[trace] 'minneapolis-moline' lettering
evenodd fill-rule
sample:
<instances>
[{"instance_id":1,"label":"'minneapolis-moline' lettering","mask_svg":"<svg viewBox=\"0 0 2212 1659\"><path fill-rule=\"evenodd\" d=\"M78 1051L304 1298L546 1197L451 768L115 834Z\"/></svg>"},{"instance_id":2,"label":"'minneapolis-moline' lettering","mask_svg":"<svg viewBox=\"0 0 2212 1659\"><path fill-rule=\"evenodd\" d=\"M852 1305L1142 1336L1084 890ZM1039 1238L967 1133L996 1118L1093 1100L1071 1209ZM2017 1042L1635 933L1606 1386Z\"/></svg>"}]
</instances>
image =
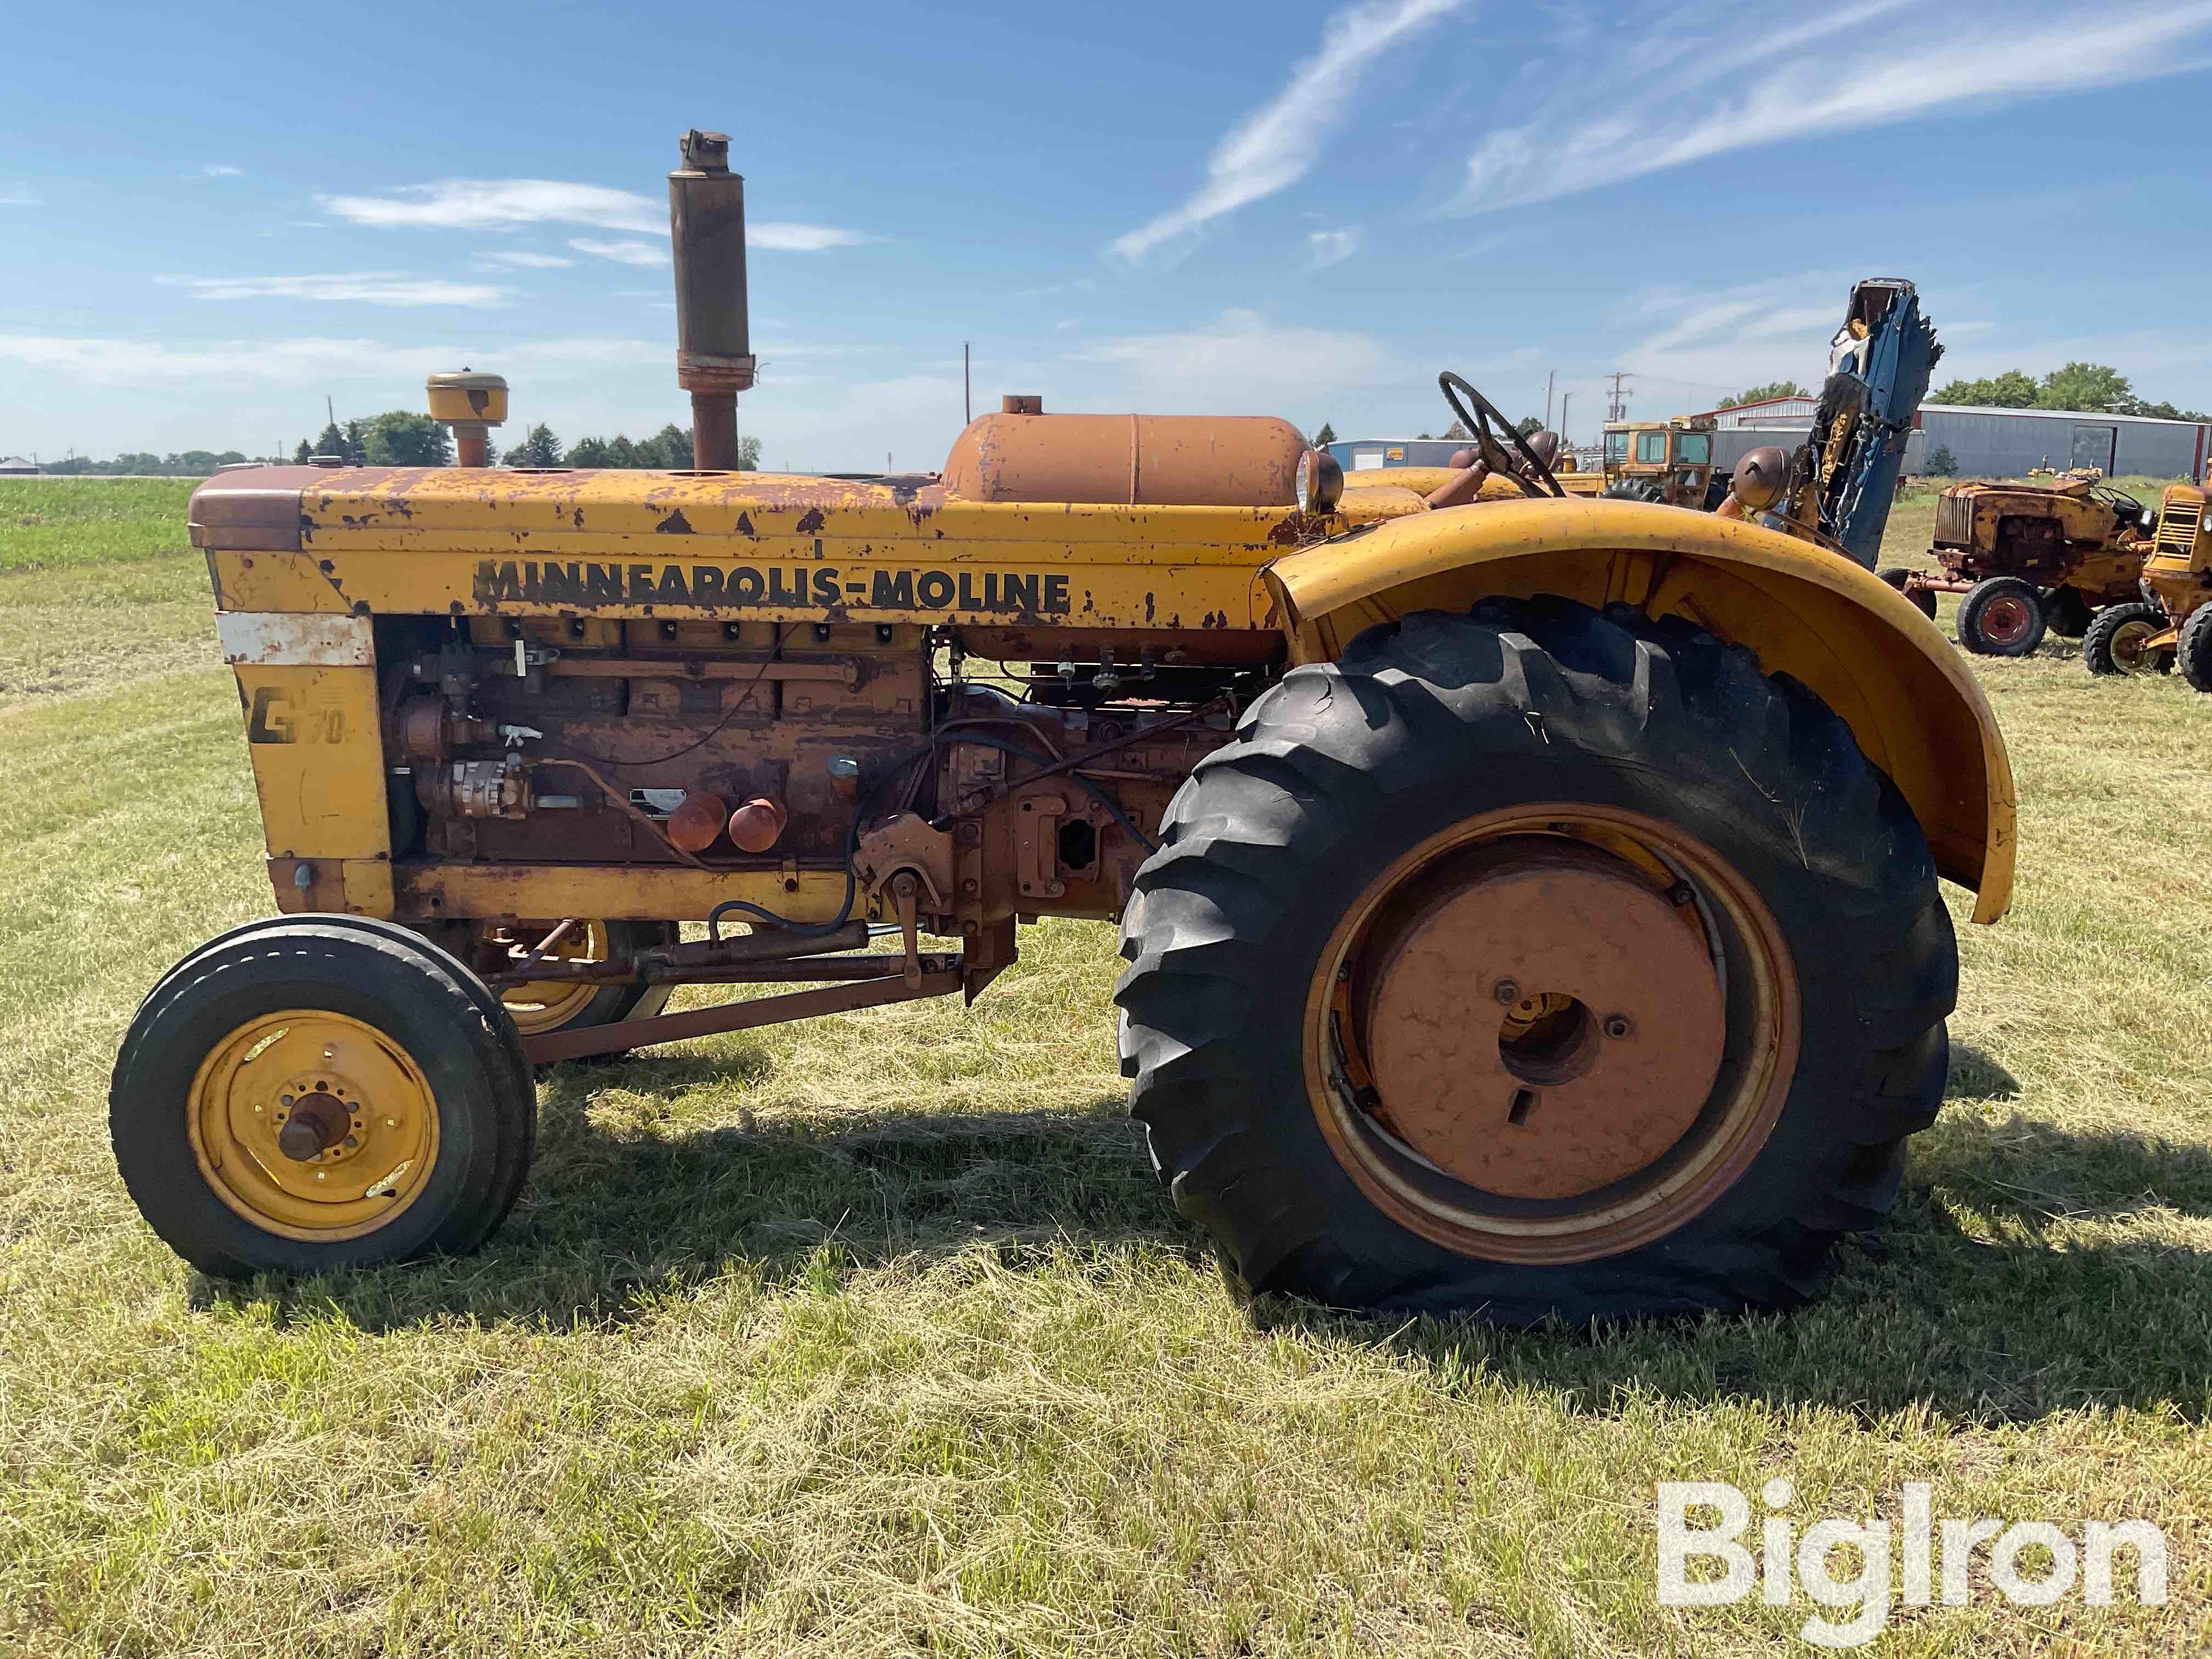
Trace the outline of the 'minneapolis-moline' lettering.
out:
<instances>
[{"instance_id":1,"label":"'minneapolis-moline' lettering","mask_svg":"<svg viewBox=\"0 0 2212 1659\"><path fill-rule=\"evenodd\" d=\"M549 561L485 561L477 566L474 586L476 599L575 605L650 604L654 605L848 607L883 610L951 610L1041 616L1066 614L1071 610L1067 574L902 568L850 573L829 565L757 567Z\"/></svg>"}]
</instances>

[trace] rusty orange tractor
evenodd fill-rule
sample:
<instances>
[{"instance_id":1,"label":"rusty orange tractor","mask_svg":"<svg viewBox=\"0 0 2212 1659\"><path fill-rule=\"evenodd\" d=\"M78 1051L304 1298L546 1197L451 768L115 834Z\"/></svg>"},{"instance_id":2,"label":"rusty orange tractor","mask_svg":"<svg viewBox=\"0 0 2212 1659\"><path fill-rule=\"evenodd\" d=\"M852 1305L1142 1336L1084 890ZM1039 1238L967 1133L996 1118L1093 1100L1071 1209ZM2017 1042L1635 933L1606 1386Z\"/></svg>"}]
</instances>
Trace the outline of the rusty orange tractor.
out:
<instances>
[{"instance_id":1,"label":"rusty orange tractor","mask_svg":"<svg viewBox=\"0 0 2212 1659\"><path fill-rule=\"evenodd\" d=\"M200 946L152 988L124 1042L112 1089L114 1148L129 1188L161 1237L210 1273L313 1272L474 1248L501 1223L531 1162L534 1066L818 1014L988 990L1038 916L1120 921L1121 1060L1165 1188L1244 1285L1344 1305L1475 1310L1511 1322L1786 1303L1814 1286L1832 1240L1879 1220L1942 1092L1957 956L1939 876L1974 889L1978 921L2006 908L2014 839L2006 750L1974 681L1911 605L1780 511L1780 482L1719 514L1564 495L1540 455L1456 375L1443 382L1479 459L1429 489L1356 489L1283 420L1057 415L1024 398L967 427L938 473L834 478L734 471L734 392L748 384L741 184L717 136L692 133L671 183L683 383L693 394L697 469L672 472L295 467L225 474L193 498L261 799L277 915ZM659 1013L651 1000L676 985L769 987L775 994ZM1020 665L1012 688L968 673L977 659Z\"/></svg>"},{"instance_id":2,"label":"rusty orange tractor","mask_svg":"<svg viewBox=\"0 0 2212 1659\"><path fill-rule=\"evenodd\" d=\"M2186 682L2196 690L2212 692L2212 536L2206 526L2208 493L2197 484L2176 484L2165 490L2153 543L2142 564L2140 587L2142 597L2101 611L2083 638L2082 658L2090 672L2104 675L2167 672L2179 665Z\"/></svg>"},{"instance_id":3,"label":"rusty orange tractor","mask_svg":"<svg viewBox=\"0 0 2212 1659\"><path fill-rule=\"evenodd\" d=\"M1936 503L1931 550L1941 574L1897 568L1879 574L1933 617L1938 592L1963 594L1956 623L1960 644L1979 655L2021 656L2033 653L2049 630L2066 638L2081 638L2098 611L2135 599L2154 514L2124 492L2084 477L2044 485L1968 482L1948 488Z\"/></svg>"}]
</instances>

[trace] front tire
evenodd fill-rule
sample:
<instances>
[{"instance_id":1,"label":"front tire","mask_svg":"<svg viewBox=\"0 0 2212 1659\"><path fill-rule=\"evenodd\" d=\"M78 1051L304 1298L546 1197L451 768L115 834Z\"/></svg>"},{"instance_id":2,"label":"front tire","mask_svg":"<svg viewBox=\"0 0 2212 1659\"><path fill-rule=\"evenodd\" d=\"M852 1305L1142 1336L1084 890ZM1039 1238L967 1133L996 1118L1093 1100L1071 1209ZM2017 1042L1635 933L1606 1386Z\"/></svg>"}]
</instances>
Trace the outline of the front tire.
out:
<instances>
[{"instance_id":1,"label":"front tire","mask_svg":"<svg viewBox=\"0 0 2212 1659\"><path fill-rule=\"evenodd\" d=\"M2032 654L2043 641L2049 621L2039 592L2030 583L2014 577L1995 577L1978 581L1961 599L1956 623L1959 642L1970 652L1981 655L2018 658Z\"/></svg>"},{"instance_id":2,"label":"front tire","mask_svg":"<svg viewBox=\"0 0 2212 1659\"><path fill-rule=\"evenodd\" d=\"M1832 1242L1881 1219L1898 1188L1904 1138L1932 1121L1945 1079L1956 949L1928 850L1908 807L1834 714L1795 683L1761 676L1753 655L1674 620L1547 599L1413 616L1361 635L1340 663L1297 668L1249 711L1236 742L1206 759L1177 796L1123 925L1122 1059L1157 1165L1182 1213L1209 1229L1244 1285L1340 1306L1473 1310L1510 1324L1791 1304L1815 1287Z\"/></svg>"},{"instance_id":3,"label":"front tire","mask_svg":"<svg viewBox=\"0 0 2212 1659\"><path fill-rule=\"evenodd\" d=\"M2212 692L2212 605L2201 605L2185 619L2178 633L2174 659L2188 685L2200 692Z\"/></svg>"},{"instance_id":4,"label":"front tire","mask_svg":"<svg viewBox=\"0 0 2212 1659\"><path fill-rule=\"evenodd\" d=\"M1879 579L1906 598L1932 623L1936 615L1937 603L1935 592L1928 588L1907 586L1915 572L1902 567L1888 567L1875 572Z\"/></svg>"},{"instance_id":5,"label":"front tire","mask_svg":"<svg viewBox=\"0 0 2212 1659\"><path fill-rule=\"evenodd\" d=\"M265 1269L301 1274L474 1249L502 1219L522 1186L534 1137L535 1101L528 1065L512 1024L462 963L404 930L345 916L284 918L239 929L187 956L148 994L121 1045L111 1087L111 1133L119 1172L148 1223L180 1256L210 1273L240 1278Z\"/></svg>"},{"instance_id":6,"label":"front tire","mask_svg":"<svg viewBox=\"0 0 2212 1659\"><path fill-rule=\"evenodd\" d=\"M2106 607L2096 613L2081 638L2081 660L2089 673L2100 676L2136 675L2170 671L2172 662L2172 653L2160 650L2145 651L2142 643L2166 629L2165 613L2160 606L2146 601L2130 601Z\"/></svg>"}]
</instances>

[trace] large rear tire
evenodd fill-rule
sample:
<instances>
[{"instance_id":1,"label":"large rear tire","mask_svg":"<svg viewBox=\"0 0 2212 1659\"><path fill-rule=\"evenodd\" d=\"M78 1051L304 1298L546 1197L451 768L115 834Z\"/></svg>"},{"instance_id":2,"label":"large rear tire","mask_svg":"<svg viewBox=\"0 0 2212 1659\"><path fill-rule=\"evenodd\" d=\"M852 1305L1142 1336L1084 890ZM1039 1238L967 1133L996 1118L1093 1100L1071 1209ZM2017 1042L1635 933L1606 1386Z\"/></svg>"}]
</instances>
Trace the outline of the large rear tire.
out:
<instances>
[{"instance_id":1,"label":"large rear tire","mask_svg":"<svg viewBox=\"0 0 2212 1659\"><path fill-rule=\"evenodd\" d=\"M1915 573L1907 567L1888 567L1875 572L1879 579L1908 599L1931 622L1936 617L1937 603L1935 592L1924 587L1907 588Z\"/></svg>"},{"instance_id":2,"label":"large rear tire","mask_svg":"<svg viewBox=\"0 0 2212 1659\"><path fill-rule=\"evenodd\" d=\"M111 1090L111 1135L125 1184L153 1229L185 1259L212 1274L242 1277L264 1269L304 1274L475 1249L502 1219L521 1188L534 1139L535 1097L520 1038L498 1004L461 963L403 929L358 918L307 915L251 924L191 953L143 1001L118 1054Z\"/></svg>"},{"instance_id":3,"label":"large rear tire","mask_svg":"<svg viewBox=\"0 0 2212 1659\"><path fill-rule=\"evenodd\" d=\"M1790 1304L1817 1286L1831 1243L1886 1214L1899 1183L1904 1138L1933 1121L1946 1074L1956 947L1926 846L1908 806L1835 715L1795 682L1762 676L1752 654L1674 620L1543 599L1413 616L1361 635L1340 664L1299 667L1252 707L1234 743L1204 760L1176 798L1124 921L1121 1058L1157 1166L1182 1212L1210 1230L1243 1284L1334 1305L1482 1312L1509 1324Z\"/></svg>"}]
</instances>

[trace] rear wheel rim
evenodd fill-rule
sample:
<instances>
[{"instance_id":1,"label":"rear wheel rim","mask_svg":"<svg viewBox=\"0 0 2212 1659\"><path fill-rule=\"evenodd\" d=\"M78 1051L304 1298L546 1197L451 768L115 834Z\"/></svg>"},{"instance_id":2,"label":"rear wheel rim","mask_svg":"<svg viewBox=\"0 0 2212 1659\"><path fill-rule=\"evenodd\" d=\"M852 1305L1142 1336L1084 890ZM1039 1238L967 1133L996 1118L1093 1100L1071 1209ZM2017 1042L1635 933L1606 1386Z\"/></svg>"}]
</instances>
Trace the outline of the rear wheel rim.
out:
<instances>
[{"instance_id":1,"label":"rear wheel rim","mask_svg":"<svg viewBox=\"0 0 2212 1659\"><path fill-rule=\"evenodd\" d=\"M2024 643L2032 634L2035 618L2034 608L2026 600L2014 594L2002 594L1989 601L1982 609L1978 624L1985 638L1999 647L2010 649Z\"/></svg>"},{"instance_id":2,"label":"rear wheel rim","mask_svg":"<svg viewBox=\"0 0 2212 1659\"><path fill-rule=\"evenodd\" d=\"M559 1029L580 1015L604 987L591 981L567 980L532 981L502 989L500 997L520 1034L526 1036ZM546 953L547 960L575 961L604 961L610 953L610 931L605 921L593 921L583 923L571 935ZM540 925L534 937L542 939L553 924Z\"/></svg>"},{"instance_id":3,"label":"rear wheel rim","mask_svg":"<svg viewBox=\"0 0 2212 1659\"><path fill-rule=\"evenodd\" d=\"M1391 864L1344 915L1324 951L1307 1004L1305 1065L1308 1090L1330 1149L1370 1199L1420 1237L1475 1257L1531 1264L1577 1262L1614 1255L1674 1231L1728 1191L1766 1143L1793 1081L1801 1026L1795 973L1778 924L1747 881L1718 852L1671 824L1616 809L1559 803L1483 815L1430 838Z\"/></svg>"},{"instance_id":4,"label":"rear wheel rim","mask_svg":"<svg viewBox=\"0 0 2212 1659\"><path fill-rule=\"evenodd\" d=\"M389 1224L420 1196L437 1158L440 1121L434 1094L419 1063L390 1036L362 1021L331 1011L293 1009L263 1016L240 1025L217 1044L197 1071L188 1098L188 1133L197 1167L210 1188L228 1208L265 1232L327 1243L366 1235ZM316 1133L303 1145L298 1130L311 1122Z\"/></svg>"}]
</instances>

